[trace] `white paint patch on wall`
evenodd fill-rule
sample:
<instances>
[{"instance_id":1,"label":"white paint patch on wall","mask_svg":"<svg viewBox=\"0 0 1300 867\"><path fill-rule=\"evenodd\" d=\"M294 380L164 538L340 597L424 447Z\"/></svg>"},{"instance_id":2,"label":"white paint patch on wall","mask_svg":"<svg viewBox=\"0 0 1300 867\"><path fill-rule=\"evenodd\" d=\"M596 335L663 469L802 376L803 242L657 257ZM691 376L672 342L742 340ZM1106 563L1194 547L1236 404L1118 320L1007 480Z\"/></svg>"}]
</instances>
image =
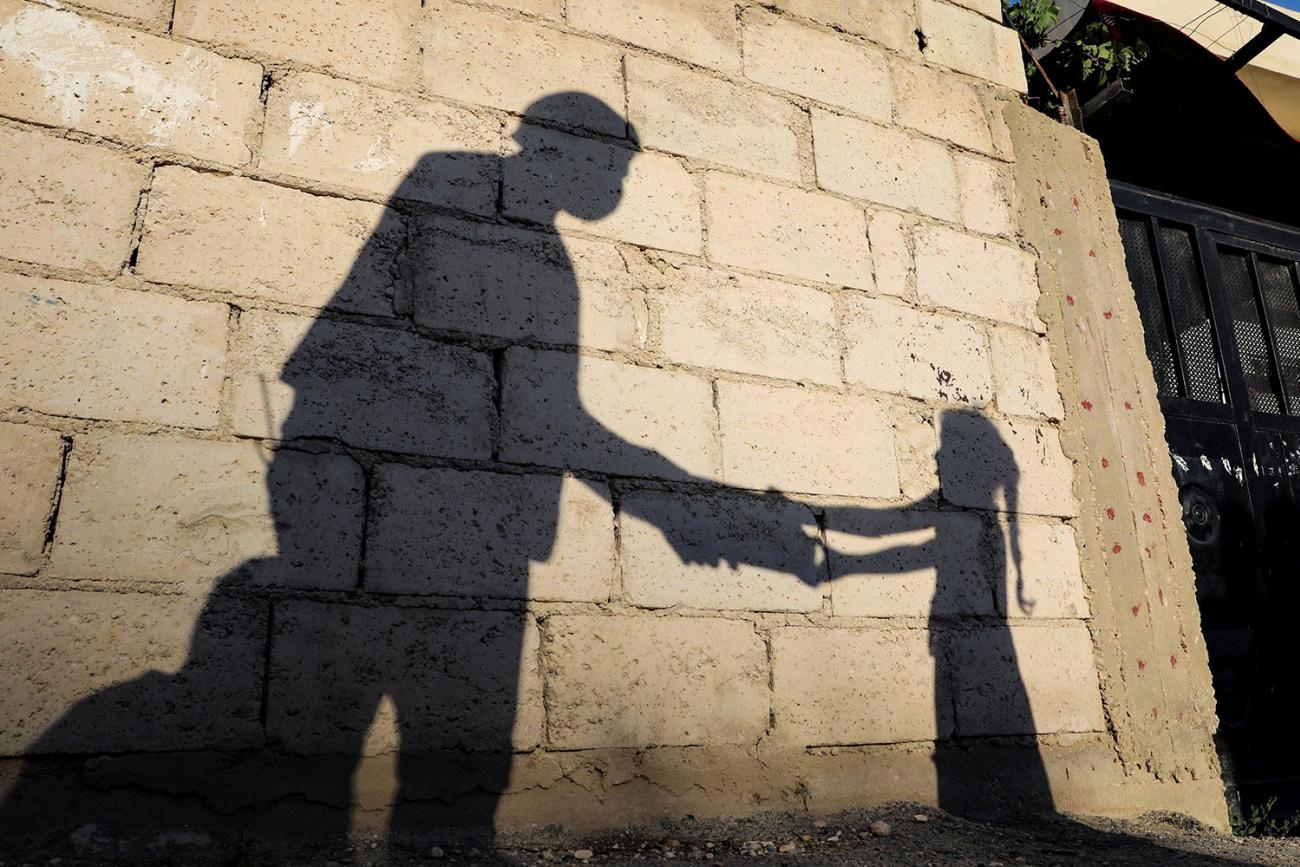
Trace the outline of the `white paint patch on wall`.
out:
<instances>
[{"instance_id":1,"label":"white paint patch on wall","mask_svg":"<svg viewBox=\"0 0 1300 867\"><path fill-rule=\"evenodd\" d=\"M313 136L319 136L323 142L331 141L333 122L326 117L326 105L322 102L293 101L289 108L288 148L290 157L294 156L304 143Z\"/></svg>"},{"instance_id":2,"label":"white paint patch on wall","mask_svg":"<svg viewBox=\"0 0 1300 867\"><path fill-rule=\"evenodd\" d=\"M0 56L37 71L45 97L59 106L64 125L78 126L84 108L104 92L118 99L122 93L133 95L138 103L138 117L147 122L147 142L157 147L168 143L182 123L194 123L197 107L216 98L216 71L209 59L186 46L175 65L153 62L105 38L105 27L56 7L32 6L21 11L0 26Z\"/></svg>"}]
</instances>

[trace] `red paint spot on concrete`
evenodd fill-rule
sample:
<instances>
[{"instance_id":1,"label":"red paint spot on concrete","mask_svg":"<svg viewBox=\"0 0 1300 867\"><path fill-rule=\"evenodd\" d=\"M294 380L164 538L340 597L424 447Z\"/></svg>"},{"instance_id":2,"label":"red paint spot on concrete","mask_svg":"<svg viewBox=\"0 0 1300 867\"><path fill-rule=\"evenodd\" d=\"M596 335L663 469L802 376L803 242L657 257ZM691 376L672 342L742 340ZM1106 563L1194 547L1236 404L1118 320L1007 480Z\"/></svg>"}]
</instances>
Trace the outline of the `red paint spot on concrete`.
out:
<instances>
[{"instance_id":1,"label":"red paint spot on concrete","mask_svg":"<svg viewBox=\"0 0 1300 867\"><path fill-rule=\"evenodd\" d=\"M1140 486L1146 486L1146 480L1144 472L1138 471L1136 475L1137 480Z\"/></svg>"},{"instance_id":2,"label":"red paint spot on concrete","mask_svg":"<svg viewBox=\"0 0 1300 867\"><path fill-rule=\"evenodd\" d=\"M1116 516L1116 512L1114 508L1107 507L1106 514L1109 519L1113 521Z\"/></svg>"},{"instance_id":3,"label":"red paint spot on concrete","mask_svg":"<svg viewBox=\"0 0 1300 867\"><path fill-rule=\"evenodd\" d=\"M1138 616L1141 609L1141 605L1140 604L1131 607L1131 612L1134 617Z\"/></svg>"},{"instance_id":4,"label":"red paint spot on concrete","mask_svg":"<svg viewBox=\"0 0 1300 867\"><path fill-rule=\"evenodd\" d=\"M1058 227L1059 228L1054 228L1054 234L1059 237L1063 235L1063 230Z\"/></svg>"},{"instance_id":5,"label":"red paint spot on concrete","mask_svg":"<svg viewBox=\"0 0 1300 867\"><path fill-rule=\"evenodd\" d=\"M1124 408L1131 411L1133 408L1133 406L1131 402L1126 401L1124 404Z\"/></svg>"},{"instance_id":6,"label":"red paint spot on concrete","mask_svg":"<svg viewBox=\"0 0 1300 867\"><path fill-rule=\"evenodd\" d=\"M1101 464L1102 468L1106 468L1109 466L1109 462L1107 458L1103 457L1101 459Z\"/></svg>"},{"instance_id":7,"label":"red paint spot on concrete","mask_svg":"<svg viewBox=\"0 0 1300 867\"><path fill-rule=\"evenodd\" d=\"M1112 552L1116 554L1120 553L1122 549L1121 544L1115 543L1112 547Z\"/></svg>"},{"instance_id":8,"label":"red paint spot on concrete","mask_svg":"<svg viewBox=\"0 0 1300 867\"><path fill-rule=\"evenodd\" d=\"M1088 252L1088 256L1093 258L1097 257L1096 256L1095 250L1091 249Z\"/></svg>"},{"instance_id":9,"label":"red paint spot on concrete","mask_svg":"<svg viewBox=\"0 0 1300 867\"><path fill-rule=\"evenodd\" d=\"M1071 295L1067 295L1066 300L1068 305L1073 306L1075 305L1075 298Z\"/></svg>"},{"instance_id":10,"label":"red paint spot on concrete","mask_svg":"<svg viewBox=\"0 0 1300 867\"><path fill-rule=\"evenodd\" d=\"M1150 514L1145 511L1142 516L1142 520L1147 523L1152 523L1152 518Z\"/></svg>"},{"instance_id":11,"label":"red paint spot on concrete","mask_svg":"<svg viewBox=\"0 0 1300 867\"><path fill-rule=\"evenodd\" d=\"M1150 546L1146 546L1144 549L1145 554L1148 559L1152 558L1152 549Z\"/></svg>"},{"instance_id":12,"label":"red paint spot on concrete","mask_svg":"<svg viewBox=\"0 0 1300 867\"><path fill-rule=\"evenodd\" d=\"M1158 590L1158 597L1160 602L1162 606L1166 605L1165 595L1161 586Z\"/></svg>"},{"instance_id":13,"label":"red paint spot on concrete","mask_svg":"<svg viewBox=\"0 0 1300 867\"><path fill-rule=\"evenodd\" d=\"M1170 661L1171 667L1177 667L1178 659L1176 654L1171 654Z\"/></svg>"},{"instance_id":14,"label":"red paint spot on concrete","mask_svg":"<svg viewBox=\"0 0 1300 867\"><path fill-rule=\"evenodd\" d=\"M1139 670L1145 670L1147 664L1145 660L1139 659L1138 664Z\"/></svg>"},{"instance_id":15,"label":"red paint spot on concrete","mask_svg":"<svg viewBox=\"0 0 1300 867\"><path fill-rule=\"evenodd\" d=\"M1113 315L1112 311L1107 310L1103 312L1103 318L1107 320L1112 319Z\"/></svg>"},{"instance_id":16,"label":"red paint spot on concrete","mask_svg":"<svg viewBox=\"0 0 1300 867\"><path fill-rule=\"evenodd\" d=\"M1088 400L1083 400L1081 404L1084 409L1088 411L1092 411L1094 405Z\"/></svg>"},{"instance_id":17,"label":"red paint spot on concrete","mask_svg":"<svg viewBox=\"0 0 1300 867\"><path fill-rule=\"evenodd\" d=\"M1151 713L1153 719L1158 719L1159 712L1157 707L1153 707Z\"/></svg>"},{"instance_id":18,"label":"red paint spot on concrete","mask_svg":"<svg viewBox=\"0 0 1300 867\"><path fill-rule=\"evenodd\" d=\"M1080 201L1078 196L1072 196L1072 201L1073 205L1077 210L1080 206Z\"/></svg>"}]
</instances>

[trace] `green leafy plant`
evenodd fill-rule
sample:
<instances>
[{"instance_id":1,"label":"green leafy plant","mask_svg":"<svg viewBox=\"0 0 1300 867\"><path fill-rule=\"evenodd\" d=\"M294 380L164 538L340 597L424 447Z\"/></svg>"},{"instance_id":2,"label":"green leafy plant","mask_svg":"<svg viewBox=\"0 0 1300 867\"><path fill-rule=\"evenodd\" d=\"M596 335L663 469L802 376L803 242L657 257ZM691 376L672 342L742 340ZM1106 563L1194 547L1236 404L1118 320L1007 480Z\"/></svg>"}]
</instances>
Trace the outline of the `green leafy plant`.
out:
<instances>
[{"instance_id":1,"label":"green leafy plant","mask_svg":"<svg viewBox=\"0 0 1300 867\"><path fill-rule=\"evenodd\" d=\"M1288 837L1300 826L1300 814L1296 814L1284 819L1275 818L1272 814L1277 802L1277 797L1271 797L1263 803L1252 806L1247 814L1231 823L1233 831L1237 836L1254 837Z\"/></svg>"}]
</instances>

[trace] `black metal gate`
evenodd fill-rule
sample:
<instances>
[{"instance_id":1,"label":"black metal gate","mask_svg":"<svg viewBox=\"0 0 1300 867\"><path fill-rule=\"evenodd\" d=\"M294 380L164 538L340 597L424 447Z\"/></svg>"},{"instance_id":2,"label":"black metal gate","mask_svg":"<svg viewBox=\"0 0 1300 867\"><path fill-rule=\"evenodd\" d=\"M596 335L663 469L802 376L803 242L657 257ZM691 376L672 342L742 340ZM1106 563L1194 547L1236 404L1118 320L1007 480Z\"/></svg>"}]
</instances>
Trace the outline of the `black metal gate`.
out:
<instances>
[{"instance_id":1,"label":"black metal gate","mask_svg":"<svg viewBox=\"0 0 1300 867\"><path fill-rule=\"evenodd\" d=\"M1119 183L1112 184L1121 233L1166 423L1167 436L1195 570L1197 596L1210 657L1220 720L1217 738L1229 791L1253 802L1272 792L1295 792L1300 775L1300 750L1295 725L1300 704L1300 684L1295 677L1297 620L1300 613L1300 345L1300 230L1256 220Z\"/></svg>"}]
</instances>

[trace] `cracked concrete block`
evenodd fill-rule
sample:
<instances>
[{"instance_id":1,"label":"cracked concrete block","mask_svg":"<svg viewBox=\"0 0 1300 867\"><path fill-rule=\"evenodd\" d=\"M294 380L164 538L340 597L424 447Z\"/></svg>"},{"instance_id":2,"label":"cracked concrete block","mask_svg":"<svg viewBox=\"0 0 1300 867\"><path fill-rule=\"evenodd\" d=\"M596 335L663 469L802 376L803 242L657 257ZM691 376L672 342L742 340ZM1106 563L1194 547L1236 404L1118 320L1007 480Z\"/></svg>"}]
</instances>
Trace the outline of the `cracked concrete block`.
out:
<instances>
[{"instance_id":1,"label":"cracked concrete block","mask_svg":"<svg viewBox=\"0 0 1300 867\"><path fill-rule=\"evenodd\" d=\"M279 451L272 457L253 443L227 443L156 436L102 434L77 437L70 455L49 569L57 577L153 582L199 588L228 572L227 582L345 590L355 586L360 548L364 481L360 468L348 457Z\"/></svg>"},{"instance_id":2,"label":"cracked concrete block","mask_svg":"<svg viewBox=\"0 0 1300 867\"><path fill-rule=\"evenodd\" d=\"M645 294L631 274L619 250L610 244L503 226L437 219L419 222L416 234L413 315L417 323L428 328L513 339L529 338L552 344L611 350L642 349L647 339L648 317Z\"/></svg>"},{"instance_id":3,"label":"cracked concrete block","mask_svg":"<svg viewBox=\"0 0 1300 867\"><path fill-rule=\"evenodd\" d=\"M994 394L986 333L977 323L944 314L920 311L889 301L853 295L845 299L847 311L843 326L846 344L844 360L846 379L875 390L928 399L980 406L988 403Z\"/></svg>"},{"instance_id":4,"label":"cracked concrete block","mask_svg":"<svg viewBox=\"0 0 1300 867\"><path fill-rule=\"evenodd\" d=\"M268 739L292 753L357 753L375 723L368 748L374 752L400 751L413 756L448 749L494 752L531 749L539 743L543 724L542 691L538 668L538 627L526 612L440 611L409 607L377 607L292 600L276 605L273 620L266 723ZM384 698L387 713L396 719L374 720Z\"/></svg>"},{"instance_id":5,"label":"cracked concrete block","mask_svg":"<svg viewBox=\"0 0 1300 867\"><path fill-rule=\"evenodd\" d=\"M312 73L295 73L277 81L268 93L260 169L333 185L361 194L418 201L483 215L495 214L499 170L500 118L443 103L414 99L377 88Z\"/></svg>"},{"instance_id":6,"label":"cracked concrete block","mask_svg":"<svg viewBox=\"0 0 1300 867\"><path fill-rule=\"evenodd\" d=\"M626 61L628 82L628 117L643 145L790 181L798 181L801 174L797 129L802 120L800 110L784 99L738 86L676 65L630 54Z\"/></svg>"},{"instance_id":7,"label":"cracked concrete block","mask_svg":"<svg viewBox=\"0 0 1300 867\"><path fill-rule=\"evenodd\" d=\"M404 330L250 310L242 315L232 344L233 422L237 434L287 440L304 437L325 437L368 448L411 454L484 459L491 454L493 373L488 354L436 342Z\"/></svg>"},{"instance_id":8,"label":"cracked concrete block","mask_svg":"<svg viewBox=\"0 0 1300 867\"><path fill-rule=\"evenodd\" d=\"M992 579L1004 583L1006 577L988 574L985 553L987 543L983 521L972 513L887 510L847 507L827 507L827 543L830 554L831 592L834 614L842 616L879 617L951 617L993 614L994 608Z\"/></svg>"},{"instance_id":9,"label":"cracked concrete block","mask_svg":"<svg viewBox=\"0 0 1300 867\"><path fill-rule=\"evenodd\" d=\"M610 4L595 0L570 0L567 4L567 21L572 27L621 40L699 65L713 67L730 72L738 72L740 68L740 41L734 3L724 0L646 0L633 4Z\"/></svg>"},{"instance_id":10,"label":"cracked concrete block","mask_svg":"<svg viewBox=\"0 0 1300 867\"><path fill-rule=\"evenodd\" d=\"M633 605L649 608L667 608L679 605L698 609L762 611L815 611L821 609L823 570L813 512L803 505L751 496L688 497L682 494L639 492L621 498L620 534L624 596Z\"/></svg>"},{"instance_id":11,"label":"cracked concrete block","mask_svg":"<svg viewBox=\"0 0 1300 867\"><path fill-rule=\"evenodd\" d=\"M1033 333L1013 328L995 327L990 329L990 337L998 407L1003 413L1059 419L1064 412L1048 341Z\"/></svg>"},{"instance_id":12,"label":"cracked concrete block","mask_svg":"<svg viewBox=\"0 0 1300 867\"><path fill-rule=\"evenodd\" d=\"M936 720L935 665L930 654L928 632L916 629L844 629L808 627L783 627L772 631L773 705L776 739L805 746L875 744L933 740L946 735L952 729L948 711L942 707Z\"/></svg>"},{"instance_id":13,"label":"cracked concrete block","mask_svg":"<svg viewBox=\"0 0 1300 867\"><path fill-rule=\"evenodd\" d=\"M960 76L917 63L895 62L891 68L897 123L936 138L951 142L963 148L990 154L995 153L992 134L980 93L970 82Z\"/></svg>"},{"instance_id":14,"label":"cracked concrete block","mask_svg":"<svg viewBox=\"0 0 1300 867\"><path fill-rule=\"evenodd\" d=\"M895 0L776 0L771 4L779 11L810 19L837 30L872 40L900 53L915 53L917 49L916 24L912 3L900 3Z\"/></svg>"},{"instance_id":15,"label":"cracked concrete block","mask_svg":"<svg viewBox=\"0 0 1300 867\"><path fill-rule=\"evenodd\" d=\"M1017 221L1011 205L1012 180L1009 168L1003 163L959 153L956 157L961 199L961 222L969 229L990 234L1009 236L1016 231Z\"/></svg>"},{"instance_id":16,"label":"cracked concrete block","mask_svg":"<svg viewBox=\"0 0 1300 867\"><path fill-rule=\"evenodd\" d=\"M486 10L434 0L423 11L423 86L429 93L515 112L524 112L535 101L547 95L561 95L532 110L545 120L619 137L626 135L626 124L619 116L624 100L621 48L563 32L523 20L506 18ZM611 111L597 110L596 101L603 102Z\"/></svg>"},{"instance_id":17,"label":"cracked concrete block","mask_svg":"<svg viewBox=\"0 0 1300 867\"><path fill-rule=\"evenodd\" d=\"M562 468L582 468L658 478L716 478L719 452L715 428L712 389L708 380L688 374L565 353L512 348L506 351L502 389L502 460Z\"/></svg>"},{"instance_id":18,"label":"cracked concrete block","mask_svg":"<svg viewBox=\"0 0 1300 867\"><path fill-rule=\"evenodd\" d=\"M1073 494L1074 464L1062 453L1059 433L1056 429L1018 420L993 420L971 412L946 412L941 418L938 463L943 496L954 505L985 509L1004 509L1021 513L1071 517L1077 514L1078 507ZM1016 503L1006 499L1006 491L1015 491Z\"/></svg>"},{"instance_id":19,"label":"cracked concrete block","mask_svg":"<svg viewBox=\"0 0 1300 867\"><path fill-rule=\"evenodd\" d=\"M866 219L862 209L839 198L711 171L706 177L706 204L709 215L708 255L721 263L814 281L868 290L873 288L871 254L866 238Z\"/></svg>"},{"instance_id":20,"label":"cracked concrete block","mask_svg":"<svg viewBox=\"0 0 1300 867\"><path fill-rule=\"evenodd\" d=\"M658 306L661 350L671 360L703 367L778 378L836 384L841 381L839 340L836 331L834 298L828 293L798 285L685 264L671 273L666 287L653 296Z\"/></svg>"},{"instance_id":21,"label":"cracked concrete block","mask_svg":"<svg viewBox=\"0 0 1300 867\"><path fill-rule=\"evenodd\" d=\"M938 496L938 470L936 457L938 442L933 413L923 408L903 410L895 416L895 448L899 465L901 490L904 497L914 501L925 501L936 500Z\"/></svg>"},{"instance_id":22,"label":"cracked concrete block","mask_svg":"<svg viewBox=\"0 0 1300 867\"><path fill-rule=\"evenodd\" d=\"M260 119L261 66L247 61L227 58L188 45L86 17L67 10L16 0L0 0L0 110L5 116L50 126L69 128L146 147L163 149L232 165L245 165L251 158L250 144Z\"/></svg>"},{"instance_id":23,"label":"cracked concrete block","mask_svg":"<svg viewBox=\"0 0 1300 867\"><path fill-rule=\"evenodd\" d=\"M875 289L877 293L908 299L914 298L916 294L912 279L914 268L911 246L911 228L905 218L893 212L882 211L871 215L868 222L868 232L873 263Z\"/></svg>"},{"instance_id":24,"label":"cracked concrete block","mask_svg":"<svg viewBox=\"0 0 1300 867\"><path fill-rule=\"evenodd\" d=\"M502 207L505 214L546 225L553 222L561 231L574 230L662 249L698 254L702 241L699 194L695 181L678 160L663 154L644 152L525 123L516 128L515 137L522 151L506 159L503 166Z\"/></svg>"},{"instance_id":25,"label":"cracked concrete block","mask_svg":"<svg viewBox=\"0 0 1300 867\"><path fill-rule=\"evenodd\" d=\"M6 755L146 751L249 748L261 745L260 711L267 608L264 603L217 596L206 601L190 596L20 590L0 590L0 639L6 648L5 699L0 704L0 747Z\"/></svg>"},{"instance_id":26,"label":"cracked concrete block","mask_svg":"<svg viewBox=\"0 0 1300 867\"><path fill-rule=\"evenodd\" d=\"M768 719L767 659L765 645L750 622L717 618L668 618L605 616L554 616L547 619L544 658L548 705L547 746L556 749L583 749L603 747L638 748L659 745L722 744L751 744L763 735Z\"/></svg>"},{"instance_id":27,"label":"cracked concrete block","mask_svg":"<svg viewBox=\"0 0 1300 867\"><path fill-rule=\"evenodd\" d=\"M366 558L366 585L369 591L559 601L605 602L609 599L615 559L614 520L607 486L566 476L512 475L444 469L420 469L389 463L376 469L372 483Z\"/></svg>"},{"instance_id":28,"label":"cracked concrete block","mask_svg":"<svg viewBox=\"0 0 1300 867\"><path fill-rule=\"evenodd\" d=\"M884 408L871 399L793 387L776 387L746 383L718 382L718 402L722 433L723 473L726 482L740 487L864 497L896 497L899 492L899 475L893 440L893 426Z\"/></svg>"},{"instance_id":29,"label":"cracked concrete block","mask_svg":"<svg viewBox=\"0 0 1300 867\"><path fill-rule=\"evenodd\" d=\"M999 626L953 632L941 638L950 648L958 736L1043 734L1062 732L1088 732L1106 729L1089 631L1083 623Z\"/></svg>"},{"instance_id":30,"label":"cracked concrete block","mask_svg":"<svg viewBox=\"0 0 1300 867\"><path fill-rule=\"evenodd\" d=\"M177 36L277 63L285 61L399 89L408 89L414 84L420 60L419 5L405 0L378 0L357 4L338 4L326 15L314 0L176 0L172 31Z\"/></svg>"},{"instance_id":31,"label":"cracked concrete block","mask_svg":"<svg viewBox=\"0 0 1300 867\"><path fill-rule=\"evenodd\" d=\"M383 206L366 202L322 197L244 178L196 172L179 166L164 166L155 171L135 272L147 280L196 286L200 288L314 308L331 307L350 312L392 316L399 253L406 240L403 219Z\"/></svg>"},{"instance_id":32,"label":"cracked concrete block","mask_svg":"<svg viewBox=\"0 0 1300 867\"><path fill-rule=\"evenodd\" d=\"M916 275L918 295L923 302L961 312L1008 322L1032 330L1041 330L1042 324L1036 313L1039 293L1034 255L1015 246L969 235L942 226L925 226L916 233Z\"/></svg>"},{"instance_id":33,"label":"cracked concrete block","mask_svg":"<svg viewBox=\"0 0 1300 867\"><path fill-rule=\"evenodd\" d=\"M1058 619L1087 619L1091 615L1081 575L1079 554L1074 532L1069 524L1028 521L1004 521L998 527L1004 538L1001 544L1010 546L1012 532L1017 536L1022 558L1019 568L1023 578L1028 609L1021 606L1015 592L1014 573L1010 571L1002 593L997 598L999 614L1015 618Z\"/></svg>"},{"instance_id":34,"label":"cracked concrete block","mask_svg":"<svg viewBox=\"0 0 1300 867\"><path fill-rule=\"evenodd\" d=\"M63 444L59 433L34 427L0 423L0 481L0 572L14 574L33 574L39 567L47 530L47 523L53 511L62 462Z\"/></svg>"},{"instance_id":35,"label":"cracked concrete block","mask_svg":"<svg viewBox=\"0 0 1300 867\"><path fill-rule=\"evenodd\" d=\"M937 0L917 0L917 15L919 30L924 36L924 57L930 62L998 84L1023 94L1027 88L1019 41L1015 31L974 11Z\"/></svg>"},{"instance_id":36,"label":"cracked concrete block","mask_svg":"<svg viewBox=\"0 0 1300 867\"><path fill-rule=\"evenodd\" d=\"M0 170L0 191L6 206L0 214L0 257L26 262L82 270L101 275L118 273L126 262L130 251L134 213L150 169L123 155L95 146L70 142L36 132L0 126L0 151L6 155Z\"/></svg>"},{"instance_id":37,"label":"cracked concrete block","mask_svg":"<svg viewBox=\"0 0 1300 867\"><path fill-rule=\"evenodd\" d=\"M165 28L170 20L173 4L172 0L77 0L76 6L93 9L120 17L133 19L158 28Z\"/></svg>"},{"instance_id":38,"label":"cracked concrete block","mask_svg":"<svg viewBox=\"0 0 1300 867\"><path fill-rule=\"evenodd\" d=\"M872 47L817 30L753 7L745 11L743 19L745 55L745 76L753 80L884 122L889 122L891 117L890 73L886 54Z\"/></svg>"},{"instance_id":39,"label":"cracked concrete block","mask_svg":"<svg viewBox=\"0 0 1300 867\"><path fill-rule=\"evenodd\" d=\"M226 363L226 327L229 310L223 305L188 301L159 294L5 274L0 276L0 402L53 414L84 418L117 419L210 429L216 427Z\"/></svg>"},{"instance_id":40,"label":"cracked concrete block","mask_svg":"<svg viewBox=\"0 0 1300 867\"><path fill-rule=\"evenodd\" d=\"M864 201L914 211L946 220L956 220L960 211L957 175L952 155L944 145L899 130L815 109L813 113L814 152L818 185L822 188Z\"/></svg>"}]
</instances>

